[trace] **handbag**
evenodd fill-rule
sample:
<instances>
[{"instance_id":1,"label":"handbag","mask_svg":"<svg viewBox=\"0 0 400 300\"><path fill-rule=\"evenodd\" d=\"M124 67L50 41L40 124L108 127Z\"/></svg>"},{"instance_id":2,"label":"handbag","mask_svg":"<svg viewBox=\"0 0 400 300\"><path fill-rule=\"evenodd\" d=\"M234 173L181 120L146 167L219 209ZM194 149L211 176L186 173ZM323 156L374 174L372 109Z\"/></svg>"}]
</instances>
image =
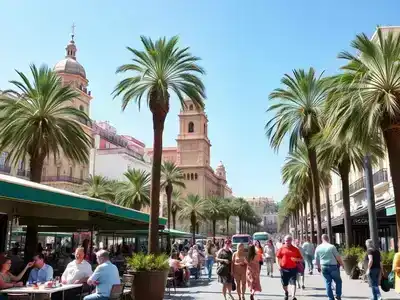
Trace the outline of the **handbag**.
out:
<instances>
[{"instance_id":1,"label":"handbag","mask_svg":"<svg viewBox=\"0 0 400 300\"><path fill-rule=\"evenodd\" d=\"M388 278L382 277L381 280L381 289L385 292L389 292L391 288L391 286L390 282Z\"/></svg>"},{"instance_id":2,"label":"handbag","mask_svg":"<svg viewBox=\"0 0 400 300\"><path fill-rule=\"evenodd\" d=\"M221 264L220 262L216 270L217 275L222 276L226 275L223 273L227 273L224 271L226 270L225 265Z\"/></svg>"},{"instance_id":3,"label":"handbag","mask_svg":"<svg viewBox=\"0 0 400 300\"><path fill-rule=\"evenodd\" d=\"M304 274L304 266L302 262L298 262L300 263L297 263L297 272L302 274L303 272Z\"/></svg>"},{"instance_id":4,"label":"handbag","mask_svg":"<svg viewBox=\"0 0 400 300\"><path fill-rule=\"evenodd\" d=\"M388 283L390 284L390 288L394 288L395 284L395 276L394 271L391 271L389 274L387 280L388 278Z\"/></svg>"}]
</instances>

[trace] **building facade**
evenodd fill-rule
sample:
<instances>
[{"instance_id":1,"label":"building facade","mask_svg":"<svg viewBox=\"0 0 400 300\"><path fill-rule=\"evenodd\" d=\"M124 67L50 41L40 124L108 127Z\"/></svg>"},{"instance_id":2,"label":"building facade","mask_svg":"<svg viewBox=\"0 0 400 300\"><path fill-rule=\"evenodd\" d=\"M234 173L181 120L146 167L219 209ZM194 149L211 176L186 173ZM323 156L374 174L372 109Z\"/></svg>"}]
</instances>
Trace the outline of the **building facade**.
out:
<instances>
[{"instance_id":1,"label":"building facade","mask_svg":"<svg viewBox=\"0 0 400 300\"><path fill-rule=\"evenodd\" d=\"M151 173L151 166L150 161L145 154L145 144L142 142L128 135L118 135L116 129L107 122L95 122L92 127L94 142L94 149L91 158L91 164L90 175L101 175L113 180L125 181L124 173L129 169L139 169Z\"/></svg>"},{"instance_id":2,"label":"building facade","mask_svg":"<svg viewBox=\"0 0 400 300\"><path fill-rule=\"evenodd\" d=\"M277 233L277 226L278 222L277 215L277 211L278 209L277 204L272 198L268 197L243 197L250 205L254 210L257 215L262 219L262 225L263 230L269 233Z\"/></svg>"}]
</instances>

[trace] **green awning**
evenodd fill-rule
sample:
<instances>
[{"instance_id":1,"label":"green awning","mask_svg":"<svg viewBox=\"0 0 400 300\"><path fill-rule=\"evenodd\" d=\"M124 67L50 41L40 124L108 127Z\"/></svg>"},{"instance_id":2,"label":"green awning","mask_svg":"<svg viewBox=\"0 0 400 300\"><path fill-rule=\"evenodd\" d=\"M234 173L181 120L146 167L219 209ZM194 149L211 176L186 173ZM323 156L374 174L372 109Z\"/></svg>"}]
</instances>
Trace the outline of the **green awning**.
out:
<instances>
[{"instance_id":1,"label":"green awning","mask_svg":"<svg viewBox=\"0 0 400 300\"><path fill-rule=\"evenodd\" d=\"M99 232L100 235L107 236L105 235L112 236L114 233L117 237L118 235L123 236L147 236L149 232L148 230L120 230L116 231L104 230ZM172 229L168 230L169 229L165 229L158 232L162 235L170 235L171 237L178 238L190 238L192 237L192 233L186 232L181 231ZM199 239L203 239L207 237L197 234L196 233L196 238Z\"/></svg>"},{"instance_id":2,"label":"green awning","mask_svg":"<svg viewBox=\"0 0 400 300\"><path fill-rule=\"evenodd\" d=\"M57 206L91 212L95 212L117 217L122 219L135 221L145 223L149 223L150 218L149 214L127 208L102 200L96 199L78 194L29 181L14 177L0 174L0 198L30 203L52 206ZM159 218L159 225L165 225L167 220L164 218Z\"/></svg>"},{"instance_id":3,"label":"green awning","mask_svg":"<svg viewBox=\"0 0 400 300\"><path fill-rule=\"evenodd\" d=\"M60 237L71 237L72 234L71 233L59 232L39 232L38 235L41 236L46 236L55 237L53 236ZM24 236L26 235L26 231L13 231L12 234L14 236Z\"/></svg>"}]
</instances>

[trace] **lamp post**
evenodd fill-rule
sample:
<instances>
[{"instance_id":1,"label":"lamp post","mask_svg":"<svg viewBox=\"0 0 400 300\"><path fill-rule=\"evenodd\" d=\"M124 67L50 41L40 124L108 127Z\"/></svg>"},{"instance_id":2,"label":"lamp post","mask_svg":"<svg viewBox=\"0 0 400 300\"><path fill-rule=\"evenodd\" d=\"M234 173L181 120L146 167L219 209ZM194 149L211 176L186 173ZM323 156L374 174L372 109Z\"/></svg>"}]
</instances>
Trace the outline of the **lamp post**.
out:
<instances>
[{"instance_id":1,"label":"lamp post","mask_svg":"<svg viewBox=\"0 0 400 300\"><path fill-rule=\"evenodd\" d=\"M370 238L372 239L376 249L379 249L378 230L376 213L375 200L374 189L373 176L371 162L370 158L370 154L366 154L364 158L365 182L366 186L366 190L368 210L368 217L370 234Z\"/></svg>"}]
</instances>

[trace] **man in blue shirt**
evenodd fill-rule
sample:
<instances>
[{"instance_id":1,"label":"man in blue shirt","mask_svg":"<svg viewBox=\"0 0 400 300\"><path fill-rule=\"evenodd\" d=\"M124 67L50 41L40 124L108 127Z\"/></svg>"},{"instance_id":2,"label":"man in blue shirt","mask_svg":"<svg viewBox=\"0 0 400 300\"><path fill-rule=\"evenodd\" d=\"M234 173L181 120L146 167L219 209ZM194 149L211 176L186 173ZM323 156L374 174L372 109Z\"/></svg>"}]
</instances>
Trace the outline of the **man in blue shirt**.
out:
<instances>
[{"instance_id":1,"label":"man in blue shirt","mask_svg":"<svg viewBox=\"0 0 400 300\"><path fill-rule=\"evenodd\" d=\"M103 250L99 250L96 254L98 265L94 272L89 278L87 282L90 285L95 285L96 289L95 293L84 297L84 300L105 300L109 299L111 291L113 285L120 284L119 272L116 266L110 262L109 255L108 251Z\"/></svg>"},{"instance_id":2,"label":"man in blue shirt","mask_svg":"<svg viewBox=\"0 0 400 300\"><path fill-rule=\"evenodd\" d=\"M53 279L53 269L51 266L44 263L44 256L41 252L35 256L34 257L34 267L31 271L29 275L28 282L29 284L36 283L44 283Z\"/></svg>"}]
</instances>

